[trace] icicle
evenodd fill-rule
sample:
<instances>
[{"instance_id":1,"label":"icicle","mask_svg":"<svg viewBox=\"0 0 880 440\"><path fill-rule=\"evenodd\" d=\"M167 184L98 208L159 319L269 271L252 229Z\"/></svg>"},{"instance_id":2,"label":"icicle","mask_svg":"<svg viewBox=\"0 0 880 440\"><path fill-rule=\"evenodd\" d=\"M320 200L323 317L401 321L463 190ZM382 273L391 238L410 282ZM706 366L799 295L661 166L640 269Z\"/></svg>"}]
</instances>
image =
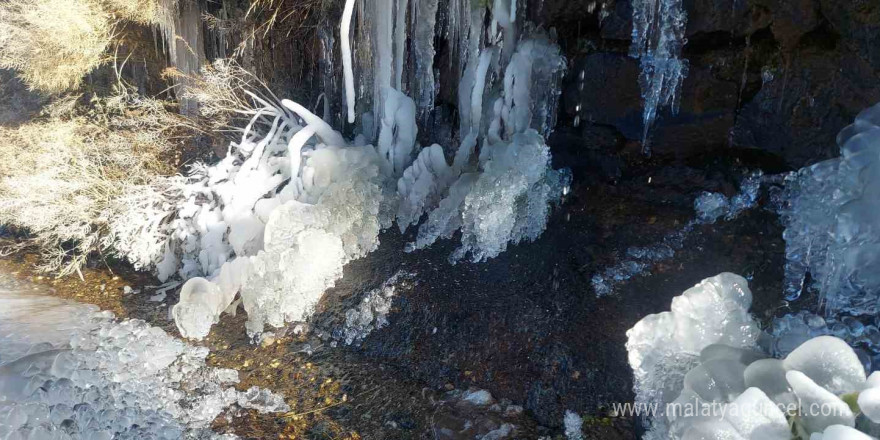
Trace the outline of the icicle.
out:
<instances>
[{"instance_id":1,"label":"icicle","mask_svg":"<svg viewBox=\"0 0 880 440\"><path fill-rule=\"evenodd\" d=\"M483 50L480 56L479 63L477 67L475 80L471 95L471 114L472 122L471 129L475 131L479 131L481 126L483 94L486 84L487 74L493 57L496 51L495 47L491 47Z\"/></svg>"},{"instance_id":2,"label":"icicle","mask_svg":"<svg viewBox=\"0 0 880 440\"><path fill-rule=\"evenodd\" d=\"M350 40L350 26L353 13L355 0L346 0L343 12L340 28L341 48L344 73L345 89L346 100L348 115L348 123L355 123L355 93Z\"/></svg>"},{"instance_id":3,"label":"icicle","mask_svg":"<svg viewBox=\"0 0 880 440\"><path fill-rule=\"evenodd\" d=\"M648 133L656 118L658 110L665 106L669 106L675 115L678 110L678 98L683 81L688 72L688 61L681 58L681 51L686 41L684 37L687 19L681 0L632 0L633 12L633 28L630 55L641 60L641 72L639 80L644 102L643 121L644 129L642 142L644 151L649 154L648 141Z\"/></svg>"},{"instance_id":4,"label":"icicle","mask_svg":"<svg viewBox=\"0 0 880 440\"><path fill-rule=\"evenodd\" d=\"M396 0L397 4L394 33L394 57L395 61L394 82L394 87L399 91L403 92L402 84L404 65L406 34L406 13L408 4L408 0Z\"/></svg>"},{"instance_id":5,"label":"icicle","mask_svg":"<svg viewBox=\"0 0 880 440\"><path fill-rule=\"evenodd\" d=\"M393 0L373 0L373 23L374 41L373 64L374 68L373 101L373 113L377 120L381 120L383 116L382 111L383 106L382 91L385 87L392 87L394 62L393 55Z\"/></svg>"},{"instance_id":6,"label":"icicle","mask_svg":"<svg viewBox=\"0 0 880 440\"><path fill-rule=\"evenodd\" d=\"M434 68L433 61L435 54L434 41L438 4L438 0L416 0L416 11L414 24L413 47L413 54L415 69L413 93L418 109L420 122L425 125L434 106L435 88Z\"/></svg>"},{"instance_id":7,"label":"icicle","mask_svg":"<svg viewBox=\"0 0 880 440\"><path fill-rule=\"evenodd\" d=\"M318 32L321 48L321 55L319 61L319 67L321 74L321 84L323 89L322 93L324 106L324 120L334 126L341 126L343 123L341 116L336 106L336 101L335 97L339 96L338 91L338 85L335 67L334 57L335 53L334 51L335 41L332 30L322 25Z\"/></svg>"}]
</instances>

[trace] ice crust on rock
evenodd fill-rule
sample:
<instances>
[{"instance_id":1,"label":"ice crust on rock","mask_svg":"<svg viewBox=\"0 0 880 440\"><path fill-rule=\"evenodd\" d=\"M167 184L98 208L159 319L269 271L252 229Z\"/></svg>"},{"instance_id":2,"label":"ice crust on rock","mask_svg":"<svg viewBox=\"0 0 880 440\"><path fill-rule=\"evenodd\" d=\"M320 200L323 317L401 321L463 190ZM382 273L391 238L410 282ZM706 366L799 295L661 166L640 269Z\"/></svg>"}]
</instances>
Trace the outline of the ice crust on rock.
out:
<instances>
[{"instance_id":1,"label":"ice crust on rock","mask_svg":"<svg viewBox=\"0 0 880 440\"><path fill-rule=\"evenodd\" d=\"M583 440L583 431L582 433L583 419L578 414L569 410L566 410L563 421L566 439L571 440Z\"/></svg>"},{"instance_id":2,"label":"ice crust on rock","mask_svg":"<svg viewBox=\"0 0 880 440\"><path fill-rule=\"evenodd\" d=\"M0 395L5 397L0 409L0 435L4 438L49 438L92 439L96 438L147 439L214 438L209 425L223 410L234 404L264 412L289 411L281 396L255 387L243 393L232 388L239 379L236 370L209 368L205 363L208 349L189 345L140 320L115 321L109 312L99 312L93 307L67 302L60 299L0 291L0 334L4 342L0 347ZM16 329L31 328L29 339L21 340ZM25 349L16 343L31 344Z\"/></svg>"},{"instance_id":3,"label":"ice crust on rock","mask_svg":"<svg viewBox=\"0 0 880 440\"><path fill-rule=\"evenodd\" d=\"M880 103L861 112L852 124L841 131L836 139L842 156L801 169L788 178L781 213L786 228L783 236L786 242L785 286L787 299L796 299L808 286L804 285L807 272L824 299L827 316L831 317L846 313L854 315L876 315L880 310L880 241L880 115Z\"/></svg>"},{"instance_id":4,"label":"ice crust on rock","mask_svg":"<svg viewBox=\"0 0 880 440\"><path fill-rule=\"evenodd\" d=\"M345 321L343 327L334 333L334 337L338 340L342 340L347 345L359 343L375 329L380 329L388 325L387 317L391 310L391 305L397 289L402 284L411 280L415 277L414 273L402 271L397 272L379 287L368 292L363 297L357 307L347 309L345 313Z\"/></svg>"},{"instance_id":5,"label":"ice crust on rock","mask_svg":"<svg viewBox=\"0 0 880 440\"><path fill-rule=\"evenodd\" d=\"M636 403L657 404L662 406L675 400L682 391L688 371L698 364L701 350L713 344L724 344L736 348L753 348L759 334L758 325L748 312L752 299L751 292L745 279L735 274L723 273L705 280L673 299L670 311L646 316L627 332L628 341L626 345L630 364L634 371ZM656 418L650 422L650 429L645 438L654 439L666 438L667 424L662 418Z\"/></svg>"},{"instance_id":6,"label":"ice crust on rock","mask_svg":"<svg viewBox=\"0 0 880 440\"><path fill-rule=\"evenodd\" d=\"M648 272L656 263L673 258L676 252L682 248L687 237L699 224L710 224L722 217L728 220L734 219L744 212L757 206L761 185L764 179L763 173L757 170L741 180L739 192L730 199L719 193L704 192L695 199L694 206L697 216L659 242L652 245L642 247L634 246L627 249L626 259L592 276L591 281L596 296L604 296L613 294L615 285Z\"/></svg>"}]
</instances>

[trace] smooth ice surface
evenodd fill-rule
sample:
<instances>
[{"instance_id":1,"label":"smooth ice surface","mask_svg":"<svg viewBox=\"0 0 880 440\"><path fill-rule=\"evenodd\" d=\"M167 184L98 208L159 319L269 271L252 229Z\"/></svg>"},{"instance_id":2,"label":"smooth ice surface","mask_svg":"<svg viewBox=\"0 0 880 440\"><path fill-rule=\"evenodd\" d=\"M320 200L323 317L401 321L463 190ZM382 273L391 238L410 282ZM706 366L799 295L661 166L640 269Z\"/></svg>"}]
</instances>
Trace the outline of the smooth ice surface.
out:
<instances>
[{"instance_id":1,"label":"smooth ice surface","mask_svg":"<svg viewBox=\"0 0 880 440\"><path fill-rule=\"evenodd\" d=\"M848 426L840 425L832 425L827 428L821 433L814 433L810 436L810 440L874 440L874 438L855 429Z\"/></svg>"},{"instance_id":2,"label":"smooth ice surface","mask_svg":"<svg viewBox=\"0 0 880 440\"><path fill-rule=\"evenodd\" d=\"M634 370L636 403L664 405L674 400L683 392L686 373L699 363L699 353L709 345L720 343L736 348L753 348L759 333L757 324L748 312L752 300L752 296L745 279L735 274L723 273L705 280L672 300L671 311L646 316L627 332L628 340L626 344L630 365ZM666 439L667 426L664 418L656 418L650 422L650 429L645 438L652 439Z\"/></svg>"},{"instance_id":3,"label":"smooth ice surface","mask_svg":"<svg viewBox=\"0 0 880 440\"><path fill-rule=\"evenodd\" d=\"M785 378L786 371L781 360L777 359L760 359L748 365L744 373L744 382L747 387L755 387L761 390L769 396L775 403L788 405L795 403L795 398Z\"/></svg>"},{"instance_id":4,"label":"smooth ice surface","mask_svg":"<svg viewBox=\"0 0 880 440\"><path fill-rule=\"evenodd\" d=\"M207 335L212 325L218 322L220 315L231 303L235 292L223 292L218 286L203 278L193 278L186 283L180 293L180 300L171 310L182 336L189 338L202 339Z\"/></svg>"},{"instance_id":5,"label":"smooth ice surface","mask_svg":"<svg viewBox=\"0 0 880 440\"><path fill-rule=\"evenodd\" d=\"M235 370L209 368L204 364L208 349L189 345L140 320L115 321L109 312L99 312L96 308L34 293L32 286L12 285L0 273L0 393L4 401L0 408L0 438L54 438L89 439L101 438L148 439L211 438L217 436L208 429L214 418L232 404L265 412L290 410L281 397L256 387L243 393L231 387L239 380Z\"/></svg>"},{"instance_id":6,"label":"smooth ice surface","mask_svg":"<svg viewBox=\"0 0 880 440\"><path fill-rule=\"evenodd\" d=\"M749 388L733 401L737 411L728 411L728 421L743 437L753 440L787 440L790 436L790 430L785 416L771 400L759 388Z\"/></svg>"},{"instance_id":7,"label":"smooth ice surface","mask_svg":"<svg viewBox=\"0 0 880 440\"><path fill-rule=\"evenodd\" d=\"M845 313L856 315L876 315L880 310L880 241L880 115L880 103L861 112L853 124L843 129L837 137L841 157L818 163L800 170L787 179L783 205L781 212L786 229L783 236L786 242L785 286L787 299L796 299L809 286L805 285L808 273L824 299L826 316L833 317Z\"/></svg>"},{"instance_id":8,"label":"smooth ice surface","mask_svg":"<svg viewBox=\"0 0 880 440\"><path fill-rule=\"evenodd\" d=\"M676 439L729 439L756 440L790 440L790 430L784 414L762 391L756 388L748 388L729 402L708 402L691 398L683 392L678 402L684 405L692 405L697 408L690 411L683 409L669 416L671 424L670 437Z\"/></svg>"},{"instance_id":9,"label":"smooth ice surface","mask_svg":"<svg viewBox=\"0 0 880 440\"><path fill-rule=\"evenodd\" d=\"M860 390L866 380L865 371L858 357L851 347L842 340L831 336L821 336L809 340L790 353L784 360L783 365L786 370L797 370L809 377L815 383L833 393L838 395Z\"/></svg>"},{"instance_id":10,"label":"smooth ice surface","mask_svg":"<svg viewBox=\"0 0 880 440\"><path fill-rule=\"evenodd\" d=\"M880 423L880 388L873 387L864 390L860 393L857 402L862 413L872 421L876 423Z\"/></svg>"},{"instance_id":11,"label":"smooth ice surface","mask_svg":"<svg viewBox=\"0 0 880 440\"><path fill-rule=\"evenodd\" d=\"M834 425L841 425L853 427L855 423L855 417L848 405L833 393L818 385L806 375L799 371L787 371L786 378L802 408L813 409L805 412L802 416L803 425L808 433L821 432L828 427Z\"/></svg>"}]
</instances>

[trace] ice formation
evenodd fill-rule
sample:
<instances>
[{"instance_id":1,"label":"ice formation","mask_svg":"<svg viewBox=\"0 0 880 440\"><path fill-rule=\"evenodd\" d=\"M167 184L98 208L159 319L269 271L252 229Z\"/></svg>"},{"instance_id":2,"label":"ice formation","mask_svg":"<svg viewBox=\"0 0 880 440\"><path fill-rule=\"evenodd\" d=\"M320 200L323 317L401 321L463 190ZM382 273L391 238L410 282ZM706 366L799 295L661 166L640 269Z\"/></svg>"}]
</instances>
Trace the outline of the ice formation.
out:
<instances>
[{"instance_id":1,"label":"ice formation","mask_svg":"<svg viewBox=\"0 0 880 440\"><path fill-rule=\"evenodd\" d=\"M416 274L403 271L399 271L377 288L365 293L357 307L347 309L345 313L345 321L342 328L333 332L333 338L343 341L347 345L359 343L365 339L373 330L382 328L389 324L387 317L391 310L392 301L398 288L402 284L411 280Z\"/></svg>"},{"instance_id":2,"label":"ice formation","mask_svg":"<svg viewBox=\"0 0 880 440\"><path fill-rule=\"evenodd\" d=\"M645 247L629 247L626 252L626 259L594 275L590 281L597 296L605 296L613 293L615 285L647 272L656 263L673 258L676 252L684 246L684 240L699 224L711 224L723 217L728 220L734 219L744 212L757 206L762 182L767 179L761 171L755 171L741 180L739 193L730 198L720 193L703 192L694 202L696 218L688 222L678 230L665 237L661 242Z\"/></svg>"},{"instance_id":3,"label":"ice formation","mask_svg":"<svg viewBox=\"0 0 880 440\"><path fill-rule=\"evenodd\" d=\"M687 16L681 0L632 0L633 18L632 43L629 55L640 60L641 70L639 78L643 101L643 147L646 153L650 152L648 145L648 134L657 117L658 111L664 107L669 106L674 114L678 112L679 97L684 79L688 73L688 61L681 56L682 48L686 42L685 35Z\"/></svg>"},{"instance_id":4,"label":"ice formation","mask_svg":"<svg viewBox=\"0 0 880 440\"><path fill-rule=\"evenodd\" d=\"M109 312L100 312L93 306L82 305L51 297L0 289L0 394L5 402L0 406L0 438L139 439L231 438L235 436L218 436L210 431L210 424L220 413L233 404L263 412L289 411L282 398L266 390L254 388L242 393L232 387L239 381L236 370L208 368L205 363L207 348L190 346L139 320L115 321Z\"/></svg>"},{"instance_id":5,"label":"ice formation","mask_svg":"<svg viewBox=\"0 0 880 440\"><path fill-rule=\"evenodd\" d=\"M569 410L566 410L563 421L566 439L571 440L583 440L583 434L582 430L583 420L578 414Z\"/></svg>"},{"instance_id":6,"label":"ice formation","mask_svg":"<svg viewBox=\"0 0 880 440\"><path fill-rule=\"evenodd\" d=\"M716 438L724 433L737 433L731 438L786 440L792 438L792 425L798 438L808 438L812 435L826 433L831 426L852 428L856 426L857 405L855 412L848 401L850 394L858 396L851 399L865 404L865 410L872 414L873 394L877 378L866 380L864 370L855 353L844 341L828 336L810 339L783 359L765 359L755 355L714 358L702 352L700 363L686 374L682 391L676 401L679 406L666 411L671 439L690 438L698 434ZM687 414L685 404L691 404L694 408Z\"/></svg>"},{"instance_id":7,"label":"ice formation","mask_svg":"<svg viewBox=\"0 0 880 440\"><path fill-rule=\"evenodd\" d=\"M438 0L413 0L415 11L413 19L413 29L412 41L414 69L413 92L418 110L419 120L422 125L426 126L432 110L433 110L436 91L434 65L435 50L434 45L438 8L439 4Z\"/></svg>"},{"instance_id":8,"label":"ice formation","mask_svg":"<svg viewBox=\"0 0 880 440\"><path fill-rule=\"evenodd\" d=\"M570 173L551 169L549 149L543 140L554 124L565 59L550 38L537 32L522 38L515 32L516 5L503 3L506 13L493 15L504 31L486 42L475 36L484 24L473 22L478 13L461 11L462 27L468 29L461 68L464 77L460 103L463 132L450 164L441 145L420 148L418 118L430 111L432 67L425 58L417 61L418 103L404 94L407 16L426 20L417 24L414 57L429 57L433 52L430 34L435 33L436 0L416 0L410 12L408 0L384 0L358 8L358 60L354 60L348 39L355 4L346 2L340 27L349 122L355 108L353 81L360 80L355 90L372 90L371 101L361 105L372 110L361 118L361 132L350 142L326 122L296 102L247 92L254 108L240 111L251 118L238 142L231 143L227 157L214 166L196 165L169 209L168 239L152 254L153 265L163 280L175 274L187 281L172 315L183 336L202 339L238 294L248 315L247 332L256 337L267 324L274 327L306 319L324 291L341 276L344 264L376 249L379 231L392 225L395 216L402 231L426 218L409 250L422 248L461 229L463 243L450 259L454 262L468 256L474 263L497 256L511 243L535 240L546 227L551 205L559 201L570 183ZM353 77L356 64L363 75ZM366 57L373 56L364 72Z\"/></svg>"},{"instance_id":9,"label":"ice formation","mask_svg":"<svg viewBox=\"0 0 880 440\"><path fill-rule=\"evenodd\" d=\"M880 310L880 225L880 104L860 112L853 124L843 129L837 138L841 156L802 169L788 178L786 184L785 204L781 213L786 228L783 236L786 242L785 286L787 299L797 299L807 287L806 282L810 278L824 299L826 316L833 317L844 313L855 315L876 315Z\"/></svg>"},{"instance_id":10,"label":"ice formation","mask_svg":"<svg viewBox=\"0 0 880 440\"><path fill-rule=\"evenodd\" d=\"M758 332L756 324L746 311L751 297L743 279L731 273L709 279L673 300L672 311L646 317L630 330L627 347L636 379L636 400L657 409L644 439L728 438L750 440L805 438L873 438L880 415L880 372L867 377L860 357L844 340L831 336L818 336L802 342L781 359L770 358L754 348ZM725 279L732 284L720 283L729 292L740 292L722 301L708 301L696 289L711 282L716 283ZM857 422L860 413L870 421ZM692 313L701 309L711 313ZM686 317L681 310L691 310Z\"/></svg>"},{"instance_id":11,"label":"ice formation","mask_svg":"<svg viewBox=\"0 0 880 440\"><path fill-rule=\"evenodd\" d=\"M636 403L663 406L674 401L682 391L687 381L686 373L699 364L701 351L713 344L724 344L734 348L753 348L760 332L757 323L748 312L753 297L744 278L730 273L723 273L714 277L706 279L672 300L671 311L646 316L627 332L628 341L626 345L630 364L634 371ZM667 421L660 417L650 420L650 430L645 439L665 439L668 428Z\"/></svg>"}]
</instances>

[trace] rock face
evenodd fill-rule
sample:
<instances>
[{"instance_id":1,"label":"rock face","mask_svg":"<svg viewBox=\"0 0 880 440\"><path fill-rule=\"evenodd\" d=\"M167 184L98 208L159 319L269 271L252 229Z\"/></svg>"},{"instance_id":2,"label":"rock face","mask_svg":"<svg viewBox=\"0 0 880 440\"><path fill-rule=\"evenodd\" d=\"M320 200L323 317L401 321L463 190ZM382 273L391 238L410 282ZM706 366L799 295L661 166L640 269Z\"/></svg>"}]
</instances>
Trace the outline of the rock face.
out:
<instances>
[{"instance_id":1,"label":"rock face","mask_svg":"<svg viewBox=\"0 0 880 440\"><path fill-rule=\"evenodd\" d=\"M663 109L651 133L651 148L657 156L684 159L709 151L728 149L733 154L746 154L755 149L774 156L793 169L838 155L833 136L862 109L880 101L880 3L863 0L850 0L840 3L829 0L684 0L688 18L684 56L690 62L690 72L683 85L680 111L676 116ZM612 128L629 142L638 142L642 132L638 61L628 56L632 12L629 0L612 0L589 8L589 2L545 0L533 18L546 27L555 27L571 64L564 88L560 124L582 131L585 124ZM582 144L596 140L583 137Z\"/></svg>"}]
</instances>

